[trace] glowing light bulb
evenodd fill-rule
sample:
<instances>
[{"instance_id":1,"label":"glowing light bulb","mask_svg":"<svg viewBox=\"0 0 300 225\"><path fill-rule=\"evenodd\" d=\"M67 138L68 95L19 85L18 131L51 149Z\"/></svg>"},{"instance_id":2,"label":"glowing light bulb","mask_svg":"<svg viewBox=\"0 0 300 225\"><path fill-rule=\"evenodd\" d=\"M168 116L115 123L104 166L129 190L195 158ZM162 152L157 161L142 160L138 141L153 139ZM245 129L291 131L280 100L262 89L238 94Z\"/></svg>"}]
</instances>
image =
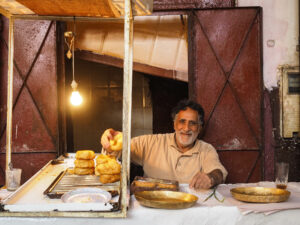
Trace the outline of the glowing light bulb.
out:
<instances>
[{"instance_id":1,"label":"glowing light bulb","mask_svg":"<svg viewBox=\"0 0 300 225\"><path fill-rule=\"evenodd\" d=\"M83 100L79 92L74 90L72 93L70 100L72 105L77 106L81 104Z\"/></svg>"}]
</instances>

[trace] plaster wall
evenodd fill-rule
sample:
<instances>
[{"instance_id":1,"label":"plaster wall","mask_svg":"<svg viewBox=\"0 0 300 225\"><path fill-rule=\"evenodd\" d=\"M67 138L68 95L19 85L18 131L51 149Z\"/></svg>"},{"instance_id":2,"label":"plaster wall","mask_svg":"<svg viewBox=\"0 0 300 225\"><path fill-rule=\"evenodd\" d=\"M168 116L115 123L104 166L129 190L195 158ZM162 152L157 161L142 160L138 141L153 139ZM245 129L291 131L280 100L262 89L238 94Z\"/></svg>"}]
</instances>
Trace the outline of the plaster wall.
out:
<instances>
[{"instance_id":1,"label":"plaster wall","mask_svg":"<svg viewBox=\"0 0 300 225\"><path fill-rule=\"evenodd\" d=\"M277 69L279 65L288 64L294 66L299 66L299 49L297 52L297 45L299 45L299 0L290 0L286 1L280 0L237 0L237 7L252 6L261 6L263 9L263 68L264 84L267 89L270 90L278 86L279 77L277 75Z\"/></svg>"}]
</instances>

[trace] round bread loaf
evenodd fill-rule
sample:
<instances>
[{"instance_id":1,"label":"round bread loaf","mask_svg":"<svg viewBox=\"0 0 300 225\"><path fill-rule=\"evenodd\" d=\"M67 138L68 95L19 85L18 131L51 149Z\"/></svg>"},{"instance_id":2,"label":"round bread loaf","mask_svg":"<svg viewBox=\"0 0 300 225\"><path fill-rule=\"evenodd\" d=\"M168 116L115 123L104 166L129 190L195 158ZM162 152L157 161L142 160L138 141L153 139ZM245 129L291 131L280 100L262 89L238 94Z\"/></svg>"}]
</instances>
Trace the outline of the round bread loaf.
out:
<instances>
[{"instance_id":1,"label":"round bread loaf","mask_svg":"<svg viewBox=\"0 0 300 225\"><path fill-rule=\"evenodd\" d=\"M103 164L98 164L96 168L97 173L101 174L99 175L106 174L119 174L121 170L121 166L116 160L112 159Z\"/></svg>"},{"instance_id":2,"label":"round bread loaf","mask_svg":"<svg viewBox=\"0 0 300 225\"><path fill-rule=\"evenodd\" d=\"M123 137L121 132L114 136L114 139L110 140L110 149L113 151L118 151L122 150L122 143Z\"/></svg>"},{"instance_id":3,"label":"round bread loaf","mask_svg":"<svg viewBox=\"0 0 300 225\"><path fill-rule=\"evenodd\" d=\"M85 168L75 167L74 169L74 173L78 175L90 175L94 174L94 168L90 167L91 168Z\"/></svg>"},{"instance_id":4,"label":"round bread loaf","mask_svg":"<svg viewBox=\"0 0 300 225\"><path fill-rule=\"evenodd\" d=\"M94 168L94 160L90 159L92 160L79 159L76 159L74 162L75 167L86 168L90 168L90 167Z\"/></svg>"},{"instance_id":5,"label":"round bread loaf","mask_svg":"<svg viewBox=\"0 0 300 225\"><path fill-rule=\"evenodd\" d=\"M90 160L95 158L95 154L94 151L90 150L80 150L76 152L76 159L81 159Z\"/></svg>"},{"instance_id":6,"label":"round bread loaf","mask_svg":"<svg viewBox=\"0 0 300 225\"><path fill-rule=\"evenodd\" d=\"M112 183L120 180L120 174L114 174L110 175L102 174L104 175L100 175L100 182L104 184L105 183Z\"/></svg>"},{"instance_id":7,"label":"round bread loaf","mask_svg":"<svg viewBox=\"0 0 300 225\"><path fill-rule=\"evenodd\" d=\"M109 155L100 154L96 159L96 163L97 165L99 164L103 164L108 162L108 161L113 159L114 160L115 160L115 156Z\"/></svg>"},{"instance_id":8,"label":"round bread loaf","mask_svg":"<svg viewBox=\"0 0 300 225\"><path fill-rule=\"evenodd\" d=\"M99 174L98 170L96 170L96 167L94 172L96 176L100 176L100 172Z\"/></svg>"}]
</instances>

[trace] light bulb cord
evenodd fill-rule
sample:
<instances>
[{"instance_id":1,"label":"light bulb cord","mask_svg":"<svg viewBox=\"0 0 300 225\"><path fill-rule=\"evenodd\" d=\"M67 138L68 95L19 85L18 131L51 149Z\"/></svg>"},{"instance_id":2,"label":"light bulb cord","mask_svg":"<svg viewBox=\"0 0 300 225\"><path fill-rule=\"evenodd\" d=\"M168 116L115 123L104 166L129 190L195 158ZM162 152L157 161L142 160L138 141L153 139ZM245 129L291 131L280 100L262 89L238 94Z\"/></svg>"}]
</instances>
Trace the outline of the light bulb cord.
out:
<instances>
[{"instance_id":1,"label":"light bulb cord","mask_svg":"<svg viewBox=\"0 0 300 225\"><path fill-rule=\"evenodd\" d=\"M74 67L75 61L74 63L75 58L74 60L75 56L74 54L75 42L75 27L76 29L75 22L75 16L74 16L73 31L74 32L73 37L74 43L73 41L72 50L72 57L73 55L72 60L72 69L73 81L75 81L74 69L75 65Z\"/></svg>"}]
</instances>

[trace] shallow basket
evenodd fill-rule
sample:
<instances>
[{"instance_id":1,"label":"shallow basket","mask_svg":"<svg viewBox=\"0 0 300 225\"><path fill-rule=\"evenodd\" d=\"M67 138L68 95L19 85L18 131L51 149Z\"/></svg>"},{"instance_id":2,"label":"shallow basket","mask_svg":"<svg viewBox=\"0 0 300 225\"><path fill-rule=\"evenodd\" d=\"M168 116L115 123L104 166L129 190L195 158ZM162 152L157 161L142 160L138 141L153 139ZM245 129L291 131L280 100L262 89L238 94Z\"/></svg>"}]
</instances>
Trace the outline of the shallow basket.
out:
<instances>
[{"instance_id":1,"label":"shallow basket","mask_svg":"<svg viewBox=\"0 0 300 225\"><path fill-rule=\"evenodd\" d=\"M230 190L231 193L234 198L240 201L246 202L263 203L267 203L282 202L286 201L289 197L290 196L290 192L286 190L282 189L275 188L255 187L237 187L239 188L234 188Z\"/></svg>"}]
</instances>

